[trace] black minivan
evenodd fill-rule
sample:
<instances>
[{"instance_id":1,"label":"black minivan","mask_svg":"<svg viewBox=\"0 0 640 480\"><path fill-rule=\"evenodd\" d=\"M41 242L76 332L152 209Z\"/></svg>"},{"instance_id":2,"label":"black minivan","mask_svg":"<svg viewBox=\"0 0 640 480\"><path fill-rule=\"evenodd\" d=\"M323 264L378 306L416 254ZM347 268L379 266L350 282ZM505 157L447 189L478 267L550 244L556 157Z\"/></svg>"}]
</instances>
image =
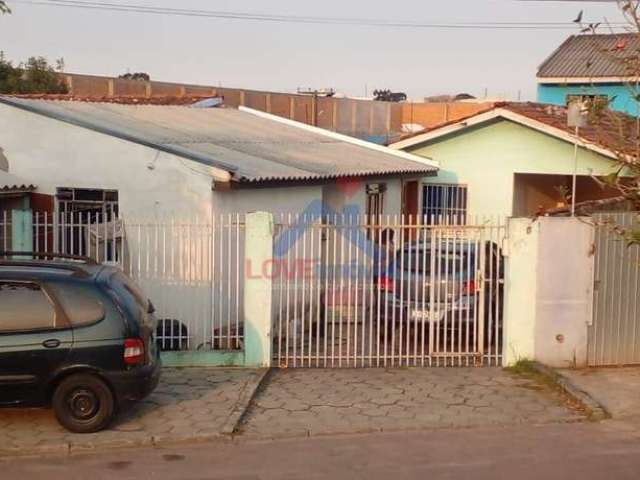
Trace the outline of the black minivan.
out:
<instances>
[{"instance_id":1,"label":"black minivan","mask_svg":"<svg viewBox=\"0 0 640 480\"><path fill-rule=\"evenodd\" d=\"M117 268L98 264L84 258L47 254L20 254L0 252L0 406L40 407L52 406L58 421L70 431L80 433L94 432L106 428L119 409L148 395L157 386L161 367L153 336L156 326L153 306L130 278Z\"/></svg>"}]
</instances>

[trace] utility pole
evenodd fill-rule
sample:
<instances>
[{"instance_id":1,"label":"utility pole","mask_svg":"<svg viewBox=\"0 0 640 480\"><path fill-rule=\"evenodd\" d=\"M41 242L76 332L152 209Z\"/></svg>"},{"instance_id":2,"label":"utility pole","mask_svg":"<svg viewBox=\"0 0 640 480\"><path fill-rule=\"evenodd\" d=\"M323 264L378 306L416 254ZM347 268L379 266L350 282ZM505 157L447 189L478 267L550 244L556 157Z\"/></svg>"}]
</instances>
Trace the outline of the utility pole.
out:
<instances>
[{"instance_id":1,"label":"utility pole","mask_svg":"<svg viewBox=\"0 0 640 480\"><path fill-rule=\"evenodd\" d=\"M574 147L574 164L572 182L572 195L571 216L575 218L576 212L576 201L578 162L578 151L579 128L581 128L577 125L575 126Z\"/></svg>"},{"instance_id":2,"label":"utility pole","mask_svg":"<svg viewBox=\"0 0 640 480\"><path fill-rule=\"evenodd\" d=\"M574 147L573 170L572 181L571 204L571 215L573 218L576 214L577 192L578 161L579 147L579 129L586 125L586 118L584 114L587 110L586 107L582 101L574 101L567 106L567 127L574 127Z\"/></svg>"}]
</instances>

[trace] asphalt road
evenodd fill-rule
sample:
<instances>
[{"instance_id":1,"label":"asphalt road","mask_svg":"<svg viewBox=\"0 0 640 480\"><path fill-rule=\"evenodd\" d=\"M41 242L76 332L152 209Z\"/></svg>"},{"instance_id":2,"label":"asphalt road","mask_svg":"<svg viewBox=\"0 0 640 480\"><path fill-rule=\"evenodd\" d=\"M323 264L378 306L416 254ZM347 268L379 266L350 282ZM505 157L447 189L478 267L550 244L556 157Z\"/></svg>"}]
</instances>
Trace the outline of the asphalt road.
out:
<instances>
[{"instance_id":1,"label":"asphalt road","mask_svg":"<svg viewBox=\"0 0 640 480\"><path fill-rule=\"evenodd\" d=\"M562 424L467 430L436 430L419 432L291 439L275 441L183 445L175 448L108 451L93 455L59 458L0 460L0 478L25 480L36 479L92 479L169 479L192 480L219 479L247 480L262 479L426 479L484 479L515 478L519 480L536 479L637 479L640 474L640 423L609 421L598 424Z\"/></svg>"}]
</instances>

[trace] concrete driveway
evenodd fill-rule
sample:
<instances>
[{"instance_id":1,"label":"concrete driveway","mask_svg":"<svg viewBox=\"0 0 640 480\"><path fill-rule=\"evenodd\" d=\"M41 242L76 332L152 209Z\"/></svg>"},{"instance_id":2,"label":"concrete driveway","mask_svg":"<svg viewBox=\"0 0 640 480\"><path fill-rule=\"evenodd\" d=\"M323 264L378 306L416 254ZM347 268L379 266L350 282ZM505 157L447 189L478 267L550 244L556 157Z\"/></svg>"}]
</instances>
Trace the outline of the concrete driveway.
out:
<instances>
[{"instance_id":1,"label":"concrete driveway","mask_svg":"<svg viewBox=\"0 0 640 480\"><path fill-rule=\"evenodd\" d=\"M403 369L317 369L274 370L251 405L242 425L241 434L252 437L279 438L283 437L443 428L459 428L498 425L537 424L580 421L586 418L585 413L576 408L553 387L539 379L519 376L498 368L407 368Z\"/></svg>"}]
</instances>

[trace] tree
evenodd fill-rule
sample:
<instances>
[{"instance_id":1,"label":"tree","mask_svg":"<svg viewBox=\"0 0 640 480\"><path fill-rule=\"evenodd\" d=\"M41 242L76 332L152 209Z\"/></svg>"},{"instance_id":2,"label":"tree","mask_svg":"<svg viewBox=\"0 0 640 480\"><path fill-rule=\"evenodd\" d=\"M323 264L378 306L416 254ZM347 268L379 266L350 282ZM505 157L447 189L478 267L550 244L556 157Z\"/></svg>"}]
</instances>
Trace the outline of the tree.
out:
<instances>
[{"instance_id":1,"label":"tree","mask_svg":"<svg viewBox=\"0 0 640 480\"><path fill-rule=\"evenodd\" d=\"M7 14L11 13L11 9L7 6L6 2L2 0L0 0L0 14Z\"/></svg>"},{"instance_id":2,"label":"tree","mask_svg":"<svg viewBox=\"0 0 640 480\"><path fill-rule=\"evenodd\" d=\"M609 108L610 104L616 98L612 98L608 102L594 101L585 104L588 129L592 132L599 143L615 154L616 168L614 172L604 179L595 179L605 187L615 188L620 194L620 198L630 205L634 211L640 212L640 117L634 117L617 112ZM640 51L621 38L614 48L603 52L611 62L622 66L627 78L631 79L625 85L635 102L640 108L640 84L637 80L640 76ZM640 37L640 0L616 0L626 22L625 32ZM614 224L613 229L623 236L629 245L640 245L640 227L625 228ZM582 15L579 15L575 22L580 24L581 33L595 35L608 25L606 23L582 24ZM609 32L614 33L611 27Z\"/></svg>"},{"instance_id":3,"label":"tree","mask_svg":"<svg viewBox=\"0 0 640 480\"><path fill-rule=\"evenodd\" d=\"M136 72L134 73L126 73L119 76L119 78L124 79L134 80L145 81L150 81L150 75L146 73L142 72Z\"/></svg>"},{"instance_id":4,"label":"tree","mask_svg":"<svg viewBox=\"0 0 640 480\"><path fill-rule=\"evenodd\" d=\"M42 93L63 94L68 93L67 87L60 77L58 73L63 65L63 59L57 60L57 69L52 68L44 57L30 57L27 61L16 66L6 59L3 52L0 52L0 93L5 94L27 94Z\"/></svg>"}]
</instances>

